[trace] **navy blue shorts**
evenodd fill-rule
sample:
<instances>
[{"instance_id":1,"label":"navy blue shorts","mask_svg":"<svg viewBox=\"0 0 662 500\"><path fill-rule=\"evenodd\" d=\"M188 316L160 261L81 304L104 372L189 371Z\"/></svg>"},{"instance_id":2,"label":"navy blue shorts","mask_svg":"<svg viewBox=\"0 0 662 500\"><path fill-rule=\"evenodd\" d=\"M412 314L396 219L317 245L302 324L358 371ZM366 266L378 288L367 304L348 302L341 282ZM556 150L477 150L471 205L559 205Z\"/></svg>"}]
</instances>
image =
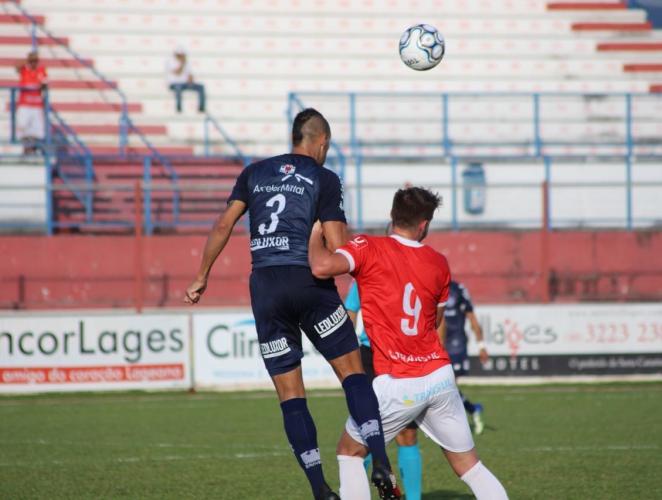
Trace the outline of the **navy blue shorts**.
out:
<instances>
[{"instance_id":1,"label":"navy blue shorts","mask_svg":"<svg viewBox=\"0 0 662 500\"><path fill-rule=\"evenodd\" d=\"M303 356L301 331L303 331L314 346L328 361L348 353L358 348L358 341L351 322L340 298L333 280L317 280L312 274L309 268L300 266L275 266L254 269L250 277L250 289L252 306L261 353L268 372L272 376L288 372L299 366Z\"/></svg>"},{"instance_id":2,"label":"navy blue shorts","mask_svg":"<svg viewBox=\"0 0 662 500\"><path fill-rule=\"evenodd\" d=\"M465 351L465 353L455 354L450 354L451 362L455 376L456 377L469 374L470 364L469 358Z\"/></svg>"}]
</instances>

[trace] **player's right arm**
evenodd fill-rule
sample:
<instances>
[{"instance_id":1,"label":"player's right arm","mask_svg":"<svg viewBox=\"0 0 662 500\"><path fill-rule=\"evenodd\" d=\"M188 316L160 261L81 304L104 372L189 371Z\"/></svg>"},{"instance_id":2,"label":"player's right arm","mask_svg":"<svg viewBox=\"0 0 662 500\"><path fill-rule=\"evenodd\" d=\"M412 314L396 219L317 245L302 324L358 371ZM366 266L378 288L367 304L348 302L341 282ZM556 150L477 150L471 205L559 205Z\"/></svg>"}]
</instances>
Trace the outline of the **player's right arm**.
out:
<instances>
[{"instance_id":1,"label":"player's right arm","mask_svg":"<svg viewBox=\"0 0 662 500\"><path fill-rule=\"evenodd\" d=\"M238 200L232 200L226 210L216 221L207 239L203 252L202 260L197 274L195 279L186 291L185 302L191 304L197 303L207 287L207 282L209 274L214 263L226 245L231 235L233 229L236 223L245 211L247 206L245 202Z\"/></svg>"},{"instance_id":2,"label":"player's right arm","mask_svg":"<svg viewBox=\"0 0 662 500\"><path fill-rule=\"evenodd\" d=\"M215 261L226 245L231 235L235 224L247 209L249 198L248 178L252 169L247 166L238 177L232 192L228 200L228 205L225 211L217 220L209 235L203 251L202 261L195 279L191 285L187 288L184 300L187 304L196 304L206 289L208 276Z\"/></svg>"}]
</instances>

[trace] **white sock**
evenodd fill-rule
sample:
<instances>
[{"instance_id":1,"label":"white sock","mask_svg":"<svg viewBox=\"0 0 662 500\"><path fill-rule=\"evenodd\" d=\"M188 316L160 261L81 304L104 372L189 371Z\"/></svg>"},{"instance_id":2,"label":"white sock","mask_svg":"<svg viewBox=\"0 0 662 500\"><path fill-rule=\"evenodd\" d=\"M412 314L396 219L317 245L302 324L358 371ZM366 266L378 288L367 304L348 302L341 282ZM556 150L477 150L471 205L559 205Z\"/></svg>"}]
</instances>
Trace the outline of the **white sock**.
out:
<instances>
[{"instance_id":1,"label":"white sock","mask_svg":"<svg viewBox=\"0 0 662 500\"><path fill-rule=\"evenodd\" d=\"M461 476L461 480L465 482L471 489L478 500L507 500L508 496L504 488L497 478L479 461L471 469Z\"/></svg>"},{"instance_id":2,"label":"white sock","mask_svg":"<svg viewBox=\"0 0 662 500\"><path fill-rule=\"evenodd\" d=\"M364 459L360 457L355 457L343 455L337 455L339 465L340 485L340 489L339 493L342 500L371 500L370 487L366 471L364 467Z\"/></svg>"}]
</instances>

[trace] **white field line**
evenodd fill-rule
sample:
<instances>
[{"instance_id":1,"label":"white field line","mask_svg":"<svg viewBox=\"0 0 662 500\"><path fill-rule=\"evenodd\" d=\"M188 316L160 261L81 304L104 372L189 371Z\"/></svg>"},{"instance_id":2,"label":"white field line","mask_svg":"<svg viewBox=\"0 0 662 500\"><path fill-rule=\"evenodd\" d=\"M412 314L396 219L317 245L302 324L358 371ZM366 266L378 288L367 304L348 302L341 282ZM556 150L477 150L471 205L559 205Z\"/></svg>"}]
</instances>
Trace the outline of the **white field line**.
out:
<instances>
[{"instance_id":1,"label":"white field line","mask_svg":"<svg viewBox=\"0 0 662 500\"><path fill-rule=\"evenodd\" d=\"M111 442L87 441L63 440L48 440L44 439L26 440L11 440L1 439L0 445L7 446L47 446L54 447L73 446L93 448L113 448L131 446L132 443L119 442L115 441ZM219 446L199 444L183 443L175 443L162 442L158 443L150 443L142 444L139 448L178 449L207 449L214 450L219 448ZM249 447L258 453L282 452L283 446L273 445L263 446L257 445L252 445ZM223 448L232 448L245 449L245 444L239 443L230 443L224 442Z\"/></svg>"},{"instance_id":2,"label":"white field line","mask_svg":"<svg viewBox=\"0 0 662 500\"><path fill-rule=\"evenodd\" d=\"M253 452L231 453L180 455L170 455L155 457L141 457L133 456L112 458L102 461L106 463L117 463L121 464L128 463L155 462L189 461L198 460L210 460L241 459L250 460L255 459L288 456L292 452L284 451L273 451L269 452ZM0 462L0 467L28 467L58 465L80 465L80 461L72 460L47 460L45 461L31 461L27 462L23 461Z\"/></svg>"},{"instance_id":3,"label":"white field line","mask_svg":"<svg viewBox=\"0 0 662 500\"><path fill-rule=\"evenodd\" d=\"M616 445L594 446L546 446L522 448L518 451L529 452L550 452L554 453L563 452L583 452L587 451L591 452L598 451L640 451L657 450L661 448L657 445L653 444L635 444L633 445Z\"/></svg>"},{"instance_id":4,"label":"white field line","mask_svg":"<svg viewBox=\"0 0 662 500\"><path fill-rule=\"evenodd\" d=\"M235 459L254 459L289 456L291 452L284 451L272 451L212 454L176 455L168 455L160 457L138 457L134 456L114 458L104 461L108 463L117 463L166 462L200 460ZM570 453L593 452L619 452L650 451L659 450L661 446L646 444L614 444L602 446L550 446L528 447L511 450L517 453ZM80 461L58 460L36 461L23 462L19 461L7 462L0 462L0 467L28 467L58 465L79 465Z\"/></svg>"}]
</instances>

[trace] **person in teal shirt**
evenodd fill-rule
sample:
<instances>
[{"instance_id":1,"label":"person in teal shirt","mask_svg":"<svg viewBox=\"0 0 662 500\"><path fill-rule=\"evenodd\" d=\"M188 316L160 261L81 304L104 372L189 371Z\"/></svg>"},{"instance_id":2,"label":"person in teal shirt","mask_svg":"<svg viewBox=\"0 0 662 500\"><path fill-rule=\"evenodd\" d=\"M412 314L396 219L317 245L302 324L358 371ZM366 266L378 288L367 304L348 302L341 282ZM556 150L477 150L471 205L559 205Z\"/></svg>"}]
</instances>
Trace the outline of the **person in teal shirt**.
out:
<instances>
[{"instance_id":1,"label":"person in teal shirt","mask_svg":"<svg viewBox=\"0 0 662 500\"><path fill-rule=\"evenodd\" d=\"M413 422L396 437L396 442L398 446L398 461L401 477L407 500L421 500L422 484L422 460L420 450L417 441L417 424ZM370 380L375 378L372 359L372 352L369 339L365 331L362 319L359 293L356 280L351 285L344 302L345 307L357 333L360 345L360 351L364 369ZM370 466L371 455L367 455L365 462L366 469Z\"/></svg>"}]
</instances>

